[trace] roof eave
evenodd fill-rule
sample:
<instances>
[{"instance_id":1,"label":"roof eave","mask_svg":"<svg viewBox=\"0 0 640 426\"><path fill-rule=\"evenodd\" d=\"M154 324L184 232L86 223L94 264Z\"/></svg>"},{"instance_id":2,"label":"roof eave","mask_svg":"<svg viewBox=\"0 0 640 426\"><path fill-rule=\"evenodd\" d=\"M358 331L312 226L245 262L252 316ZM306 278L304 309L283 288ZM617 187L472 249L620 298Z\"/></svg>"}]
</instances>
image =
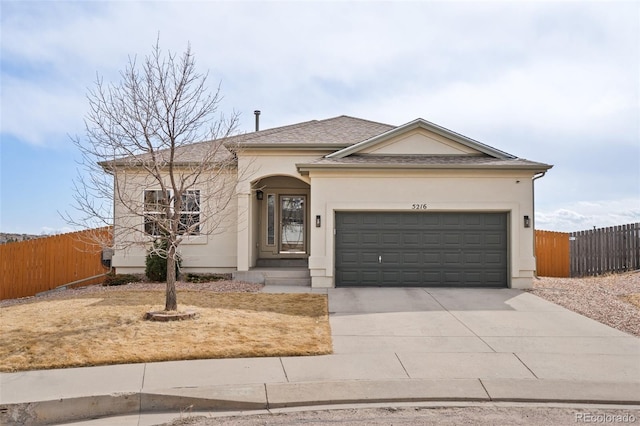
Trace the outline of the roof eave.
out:
<instances>
[{"instance_id":1,"label":"roof eave","mask_svg":"<svg viewBox=\"0 0 640 426\"><path fill-rule=\"evenodd\" d=\"M98 162L98 165L102 167L105 171L109 172L115 168L127 168L125 167L134 168L143 167L146 163L142 161L130 161L126 162L118 161L110 161L106 162ZM195 165L197 166L201 164L201 162L195 161L174 161L173 164L174 167L190 167ZM230 166L235 167L237 166L237 161L233 162L227 161L223 161L219 162L212 162L211 164L213 167L223 165L226 167ZM162 168L166 167L168 165L168 161L167 164L163 165Z\"/></svg>"},{"instance_id":2,"label":"roof eave","mask_svg":"<svg viewBox=\"0 0 640 426\"><path fill-rule=\"evenodd\" d=\"M388 169L415 170L485 170L510 170L531 171L535 173L545 172L554 166L545 164L535 165L471 165L455 164L451 165L437 164L344 164L295 164L299 172L308 172L312 170L343 169L369 169L373 170Z\"/></svg>"},{"instance_id":3,"label":"roof eave","mask_svg":"<svg viewBox=\"0 0 640 426\"><path fill-rule=\"evenodd\" d=\"M264 149L273 150L271 149L287 150L291 149L320 151L321 150L332 150L344 148L349 145L330 143L319 144L297 143L274 143L270 144L258 143L245 143L237 145L242 149Z\"/></svg>"}]
</instances>

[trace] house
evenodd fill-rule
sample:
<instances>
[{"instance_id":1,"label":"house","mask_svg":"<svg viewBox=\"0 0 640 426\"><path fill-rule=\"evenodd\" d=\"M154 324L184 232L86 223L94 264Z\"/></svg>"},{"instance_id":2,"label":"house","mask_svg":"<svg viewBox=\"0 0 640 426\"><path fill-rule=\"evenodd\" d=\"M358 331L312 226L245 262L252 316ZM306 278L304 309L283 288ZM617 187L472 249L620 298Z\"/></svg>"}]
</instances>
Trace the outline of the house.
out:
<instances>
[{"instance_id":1,"label":"house","mask_svg":"<svg viewBox=\"0 0 640 426\"><path fill-rule=\"evenodd\" d=\"M194 235L180 246L183 271L196 273L233 272L238 279L264 280L262 272L271 267L295 266L308 271L312 287L369 286L426 286L530 288L536 267L534 252L534 182L553 166L519 158L424 120L416 119L399 127L346 116L333 118L309 121L232 137L239 148L234 172L242 176L236 186L233 201L227 208L227 226L216 235ZM119 273L144 272L144 248L117 248L112 263ZM116 199L116 230L123 216ZM155 197L152 188L145 192L144 198ZM186 212L198 218L200 212L187 208ZM197 162L197 148L195 144L191 154Z\"/></svg>"}]
</instances>

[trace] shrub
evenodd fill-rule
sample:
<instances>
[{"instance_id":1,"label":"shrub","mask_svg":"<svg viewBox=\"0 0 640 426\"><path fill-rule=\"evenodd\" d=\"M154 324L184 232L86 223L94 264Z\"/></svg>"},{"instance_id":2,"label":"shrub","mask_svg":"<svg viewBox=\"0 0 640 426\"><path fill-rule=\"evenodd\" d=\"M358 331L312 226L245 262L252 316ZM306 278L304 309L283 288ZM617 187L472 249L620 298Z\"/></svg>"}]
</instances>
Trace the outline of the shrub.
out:
<instances>
[{"instance_id":1,"label":"shrub","mask_svg":"<svg viewBox=\"0 0 640 426\"><path fill-rule=\"evenodd\" d=\"M164 282L167 278L167 261L166 256L168 245L168 241L165 239L157 239L153 245L153 249L149 250L146 259L145 275L150 281L159 282ZM179 273L180 261L179 256L176 261L176 278Z\"/></svg>"},{"instance_id":2,"label":"shrub","mask_svg":"<svg viewBox=\"0 0 640 426\"><path fill-rule=\"evenodd\" d=\"M212 282L223 280L227 280L231 279L231 274L199 274L189 273L186 277L186 282L197 283L203 283Z\"/></svg>"},{"instance_id":3,"label":"shrub","mask_svg":"<svg viewBox=\"0 0 640 426\"><path fill-rule=\"evenodd\" d=\"M127 283L139 282L140 280L139 276L128 274L115 274L114 272L110 272L106 277L104 283L103 281L103 286L115 286L129 284Z\"/></svg>"}]
</instances>

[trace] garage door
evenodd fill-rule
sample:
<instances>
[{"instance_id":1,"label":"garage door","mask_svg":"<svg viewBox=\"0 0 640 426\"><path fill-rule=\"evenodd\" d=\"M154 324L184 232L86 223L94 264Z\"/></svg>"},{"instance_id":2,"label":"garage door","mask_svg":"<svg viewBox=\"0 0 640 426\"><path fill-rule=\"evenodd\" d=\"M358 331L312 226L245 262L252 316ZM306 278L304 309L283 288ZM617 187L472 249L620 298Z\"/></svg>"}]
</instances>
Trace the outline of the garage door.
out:
<instances>
[{"instance_id":1,"label":"garage door","mask_svg":"<svg viewBox=\"0 0 640 426\"><path fill-rule=\"evenodd\" d=\"M442 213L408 212L336 212L335 262L336 276L336 286L396 286L507 287L507 213Z\"/></svg>"}]
</instances>

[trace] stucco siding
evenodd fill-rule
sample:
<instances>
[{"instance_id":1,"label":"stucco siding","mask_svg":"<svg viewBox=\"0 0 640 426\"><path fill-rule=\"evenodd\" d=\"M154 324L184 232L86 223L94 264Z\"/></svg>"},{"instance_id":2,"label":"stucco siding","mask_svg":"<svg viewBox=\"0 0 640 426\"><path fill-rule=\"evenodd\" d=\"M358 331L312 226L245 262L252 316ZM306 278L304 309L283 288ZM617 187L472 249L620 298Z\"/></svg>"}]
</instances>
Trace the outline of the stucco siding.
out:
<instances>
[{"instance_id":1,"label":"stucco siding","mask_svg":"<svg viewBox=\"0 0 640 426\"><path fill-rule=\"evenodd\" d=\"M201 220L207 219L201 226L200 235L185 236L179 246L178 251L182 259L182 271L187 273L228 272L235 270L237 263L236 249L237 241L237 199L233 195L230 202L220 214L207 218L208 212L215 211L212 206L215 202L216 196L207 201L208 195L220 189L211 184L204 184L193 188L201 190ZM115 198L114 209L115 218L114 223L115 249L112 264L118 273L144 273L147 250L155 238L144 233L144 218L136 213L143 210L143 190L160 189L160 186L143 174L130 172L120 174L120 185L126 195L124 200L119 197ZM235 186L235 170L228 173L225 179L226 191L232 191ZM170 184L167 177L166 184Z\"/></svg>"},{"instance_id":2,"label":"stucco siding","mask_svg":"<svg viewBox=\"0 0 640 426\"><path fill-rule=\"evenodd\" d=\"M464 145L423 129L416 129L368 148L363 149L360 153L364 154L393 155L397 154L410 155L455 155L478 154L476 151Z\"/></svg>"}]
</instances>

